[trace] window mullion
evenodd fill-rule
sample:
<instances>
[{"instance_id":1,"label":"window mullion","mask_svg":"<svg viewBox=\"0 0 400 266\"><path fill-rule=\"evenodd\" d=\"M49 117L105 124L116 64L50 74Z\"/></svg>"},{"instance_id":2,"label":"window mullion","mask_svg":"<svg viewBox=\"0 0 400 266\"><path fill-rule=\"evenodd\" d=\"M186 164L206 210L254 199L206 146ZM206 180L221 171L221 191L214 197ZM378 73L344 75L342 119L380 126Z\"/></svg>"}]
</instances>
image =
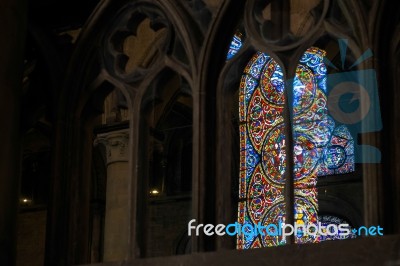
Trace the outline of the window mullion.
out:
<instances>
[{"instance_id":1,"label":"window mullion","mask_svg":"<svg viewBox=\"0 0 400 266\"><path fill-rule=\"evenodd\" d=\"M284 193L285 195L285 224L294 224L294 178L294 160L293 149L294 145L293 136L293 131L291 113L291 109L290 109L292 105L290 101L291 97L292 88L292 84L287 83L286 86L285 104L284 115L284 122L285 124L284 131L286 143L285 147L286 157L285 183ZM294 233L286 237L286 244L294 244Z\"/></svg>"}]
</instances>

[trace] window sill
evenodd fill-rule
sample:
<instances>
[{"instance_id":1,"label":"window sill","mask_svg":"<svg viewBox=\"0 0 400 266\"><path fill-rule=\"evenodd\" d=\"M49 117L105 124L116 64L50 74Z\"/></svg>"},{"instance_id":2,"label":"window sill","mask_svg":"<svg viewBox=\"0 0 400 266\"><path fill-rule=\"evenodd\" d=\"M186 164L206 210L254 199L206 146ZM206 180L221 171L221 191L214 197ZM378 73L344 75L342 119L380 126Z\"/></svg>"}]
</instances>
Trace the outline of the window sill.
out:
<instances>
[{"instance_id":1,"label":"window sill","mask_svg":"<svg viewBox=\"0 0 400 266\"><path fill-rule=\"evenodd\" d=\"M235 250L201 253L196 253L188 255L155 258L141 259L137 259L129 261L93 264L99 266L126 266L130 265L141 266L197 265L248 265L249 262L256 265L316 265L349 265L353 266L358 265L362 266L375 265L389 266L400 265L400 235L386 235L388 236L363 238L338 241L329 241L317 244L290 245L272 248L255 249L239 251Z\"/></svg>"}]
</instances>

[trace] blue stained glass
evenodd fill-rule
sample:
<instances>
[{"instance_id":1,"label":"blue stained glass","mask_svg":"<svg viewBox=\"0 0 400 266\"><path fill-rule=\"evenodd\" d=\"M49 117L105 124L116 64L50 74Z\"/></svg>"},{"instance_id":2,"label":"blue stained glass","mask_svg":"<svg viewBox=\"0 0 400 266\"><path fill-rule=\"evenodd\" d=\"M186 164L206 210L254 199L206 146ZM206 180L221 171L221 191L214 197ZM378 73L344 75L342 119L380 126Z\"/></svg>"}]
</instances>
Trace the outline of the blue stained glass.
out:
<instances>
[{"instance_id":1,"label":"blue stained glass","mask_svg":"<svg viewBox=\"0 0 400 266\"><path fill-rule=\"evenodd\" d=\"M315 173L319 171L319 164L323 155L323 149L329 141L332 132L335 125L333 120L328 116L327 103L327 98L325 94L325 88L322 83L326 77L326 69L323 62L323 57L326 55L324 51L314 47L310 47L303 55L296 69L296 74L293 83L293 126L294 148L294 161L295 191L305 186L316 184L316 177ZM315 240L306 237L303 239L296 239L302 243ZM307 196L310 201L313 197L316 202L316 195L312 196ZM313 217L316 221L316 211Z\"/></svg>"},{"instance_id":2,"label":"blue stained glass","mask_svg":"<svg viewBox=\"0 0 400 266\"><path fill-rule=\"evenodd\" d=\"M285 222L285 203L281 201L271 207L263 218L262 223L263 226L267 226L270 224L275 224L277 225ZM262 239L262 243L264 247L268 247L282 245L286 243L286 239L281 236L283 235L279 235L275 236L271 236L263 237Z\"/></svg>"},{"instance_id":3,"label":"blue stained glass","mask_svg":"<svg viewBox=\"0 0 400 266\"><path fill-rule=\"evenodd\" d=\"M315 79L317 86L321 89L326 93L326 77L327 69L325 64L324 61L325 52L324 51L317 48L310 48L307 52L303 54L302 58L300 59L300 63L305 65L311 69L313 70Z\"/></svg>"},{"instance_id":4,"label":"blue stained glass","mask_svg":"<svg viewBox=\"0 0 400 266\"><path fill-rule=\"evenodd\" d=\"M335 174L341 174L353 172L355 170L354 161L354 156L347 156L346 161L341 167L335 170Z\"/></svg>"},{"instance_id":5,"label":"blue stained glass","mask_svg":"<svg viewBox=\"0 0 400 266\"><path fill-rule=\"evenodd\" d=\"M324 176L330 174L342 174L346 173L353 172L355 168L354 163L354 142L351 135L349 131L345 125L341 125L336 127L332 133L330 141L323 151L324 153L323 159L321 160L319 169L318 176ZM330 171L325 170L330 168Z\"/></svg>"},{"instance_id":6,"label":"blue stained glass","mask_svg":"<svg viewBox=\"0 0 400 266\"><path fill-rule=\"evenodd\" d=\"M271 57L263 53L259 52L257 52L255 57L251 60L248 66L245 70L244 73L249 74L254 78L258 80L260 77L261 72L263 68L267 61L271 60Z\"/></svg>"},{"instance_id":7,"label":"blue stained glass","mask_svg":"<svg viewBox=\"0 0 400 266\"><path fill-rule=\"evenodd\" d=\"M345 125L340 125L342 126L338 126L335 130L334 135L335 135L342 138L349 140L353 139L349 131Z\"/></svg>"},{"instance_id":8,"label":"blue stained glass","mask_svg":"<svg viewBox=\"0 0 400 266\"><path fill-rule=\"evenodd\" d=\"M331 169L339 168L339 167L343 165L346 159L346 157L345 150L340 146L331 146L325 150L324 159L328 168Z\"/></svg>"},{"instance_id":9,"label":"blue stained glass","mask_svg":"<svg viewBox=\"0 0 400 266\"><path fill-rule=\"evenodd\" d=\"M229 60L233 58L238 52L241 48L242 46L242 42L241 35L242 34L238 33L234 35L232 40L230 46L226 59Z\"/></svg>"},{"instance_id":10,"label":"blue stained glass","mask_svg":"<svg viewBox=\"0 0 400 266\"><path fill-rule=\"evenodd\" d=\"M324 176L333 175L335 173L334 170L328 168L324 162L323 163L323 159L321 159L319 163L318 176Z\"/></svg>"},{"instance_id":11,"label":"blue stained glass","mask_svg":"<svg viewBox=\"0 0 400 266\"><path fill-rule=\"evenodd\" d=\"M246 217L247 218L244 225L246 225L248 226L245 226L245 230L243 230L247 232L247 234L244 234L245 244L245 248L248 249L249 249L251 244L254 240L256 237L256 235L255 234L251 234L250 229L249 231L249 226L253 226L251 220Z\"/></svg>"},{"instance_id":12,"label":"blue stained glass","mask_svg":"<svg viewBox=\"0 0 400 266\"><path fill-rule=\"evenodd\" d=\"M327 119L319 121L309 122L304 122L300 124L294 124L294 134L304 134L308 136L312 143L315 147L324 147L329 141L334 128L334 121L331 119L327 118Z\"/></svg>"},{"instance_id":13,"label":"blue stained glass","mask_svg":"<svg viewBox=\"0 0 400 266\"><path fill-rule=\"evenodd\" d=\"M254 226L260 222L278 223L278 219L283 219L284 215L283 193L284 183L284 173L286 165L285 142L283 123L284 100L285 102L283 75L281 68L272 58L258 51L252 58L245 69L241 80L239 97L240 137L240 161L241 165L240 174L239 195L245 202L241 201L238 205L238 222L243 225L249 223ZM237 245L238 249L277 245L283 243L280 239L271 238L267 236L249 237L242 233L237 237Z\"/></svg>"},{"instance_id":14,"label":"blue stained glass","mask_svg":"<svg viewBox=\"0 0 400 266\"><path fill-rule=\"evenodd\" d=\"M250 99L254 91L258 84L258 82L253 78L249 76L247 76L245 77L246 89L246 93L245 95L247 103Z\"/></svg>"},{"instance_id":15,"label":"blue stained glass","mask_svg":"<svg viewBox=\"0 0 400 266\"><path fill-rule=\"evenodd\" d=\"M317 164L319 156L318 150L312 142L312 141L308 135L304 134L295 133L294 136L295 141L294 146L294 166L295 180L301 179L309 176L314 170Z\"/></svg>"},{"instance_id":16,"label":"blue stained glass","mask_svg":"<svg viewBox=\"0 0 400 266\"><path fill-rule=\"evenodd\" d=\"M238 222L243 225L248 224L254 226L261 221L263 225L285 221L285 200L284 195L286 164L285 122L283 117L285 106L285 88L283 71L277 62L269 56L258 51L249 62L244 71L240 86L239 102L240 132L240 172L239 197L243 200L238 203ZM326 68L324 62L325 51L312 47L305 52L298 65L293 84L293 99L292 106L293 110L294 172L294 207L296 223L305 224L316 224L318 220L318 206L316 185L318 176L346 173L354 171L354 142L351 135L346 126L342 125L335 128L335 122L328 114L326 90ZM243 233L237 236L237 248L242 249L281 245L285 243L285 239L269 237L250 237ZM309 237L299 230L295 237L295 243L303 243L324 241L318 237ZM233 49L238 46L232 45Z\"/></svg>"},{"instance_id":17,"label":"blue stained glass","mask_svg":"<svg viewBox=\"0 0 400 266\"><path fill-rule=\"evenodd\" d=\"M285 138L283 125L282 124L272 129L266 138L262 150L262 165L265 173L270 182L279 185L283 185L285 181L284 174L286 170L286 161Z\"/></svg>"},{"instance_id":18,"label":"blue stained glass","mask_svg":"<svg viewBox=\"0 0 400 266\"><path fill-rule=\"evenodd\" d=\"M349 141L348 142L346 148L345 146L345 151L347 156L354 155L354 142L355 141L351 140Z\"/></svg>"},{"instance_id":19,"label":"blue stained glass","mask_svg":"<svg viewBox=\"0 0 400 266\"><path fill-rule=\"evenodd\" d=\"M310 48L305 52L300 61L293 84L294 136L296 138L302 134L308 138L310 142L304 142L300 145L295 145L295 177L301 179L311 172L307 169L317 164L317 176L339 173L346 173L354 170L354 165L349 161L348 157L354 157L354 144L350 133L345 125L341 125L335 128L335 123L332 118L328 115L326 91L326 76L327 70L324 63L325 52L317 48ZM314 149L321 146L322 150Z\"/></svg>"},{"instance_id":20,"label":"blue stained glass","mask_svg":"<svg viewBox=\"0 0 400 266\"><path fill-rule=\"evenodd\" d=\"M250 218L249 217L247 206L247 204L246 204L242 202L241 204L240 202L241 208L239 208L238 215L240 222L243 225L252 225L252 222ZM241 234L239 235L238 236L238 242L240 242L243 248L247 249L251 248L251 245L254 240L256 237L249 234L246 236L245 234Z\"/></svg>"},{"instance_id":21,"label":"blue stained glass","mask_svg":"<svg viewBox=\"0 0 400 266\"><path fill-rule=\"evenodd\" d=\"M260 161L260 155L255 151L251 142L248 138L247 140L246 151L246 182L249 183L251 176L255 168Z\"/></svg>"},{"instance_id":22,"label":"blue stained glass","mask_svg":"<svg viewBox=\"0 0 400 266\"><path fill-rule=\"evenodd\" d=\"M350 234L349 234L345 236L340 234L345 233L345 232L341 230L337 230L337 234L332 234L335 232L331 231L330 234L331 235L324 233L325 235L320 234L319 236L319 240L322 241L333 240L350 239L355 238L358 236L356 234L352 232L351 227L350 228ZM322 226L326 228L327 226L331 224L339 226L341 224L349 224L349 222L336 216L332 215L322 215L318 217L318 221L320 222Z\"/></svg>"},{"instance_id":23,"label":"blue stained glass","mask_svg":"<svg viewBox=\"0 0 400 266\"><path fill-rule=\"evenodd\" d=\"M299 115L304 112L308 111L313 103L316 96L316 88L314 85L314 77L312 71L308 68L302 65L299 65L296 71L296 75L293 84L293 100L294 116Z\"/></svg>"},{"instance_id":24,"label":"blue stained glass","mask_svg":"<svg viewBox=\"0 0 400 266\"><path fill-rule=\"evenodd\" d=\"M306 65L311 68L317 68L318 66L319 65L323 63L323 56L325 56L324 51L317 48L310 48L303 54L300 60L300 63ZM326 74L326 67L325 69L325 73L321 73L323 74Z\"/></svg>"},{"instance_id":25,"label":"blue stained glass","mask_svg":"<svg viewBox=\"0 0 400 266\"><path fill-rule=\"evenodd\" d=\"M271 80L271 83L275 89L276 90L280 93L283 93L284 91L283 73L281 68L278 64L276 68L276 69L273 73Z\"/></svg>"},{"instance_id":26,"label":"blue stained glass","mask_svg":"<svg viewBox=\"0 0 400 266\"><path fill-rule=\"evenodd\" d=\"M284 105L284 90L283 73L281 67L273 60L269 60L265 65L262 71L260 83L262 93L266 100L271 103L275 105Z\"/></svg>"}]
</instances>

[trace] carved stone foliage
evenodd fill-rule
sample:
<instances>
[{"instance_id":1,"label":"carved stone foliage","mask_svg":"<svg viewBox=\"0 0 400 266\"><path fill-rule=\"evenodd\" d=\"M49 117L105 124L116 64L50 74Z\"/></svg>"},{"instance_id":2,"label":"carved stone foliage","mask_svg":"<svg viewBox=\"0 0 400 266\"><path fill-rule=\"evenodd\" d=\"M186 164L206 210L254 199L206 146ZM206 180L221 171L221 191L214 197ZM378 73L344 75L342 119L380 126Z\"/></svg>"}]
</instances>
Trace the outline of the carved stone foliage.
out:
<instances>
[{"instance_id":1,"label":"carved stone foliage","mask_svg":"<svg viewBox=\"0 0 400 266\"><path fill-rule=\"evenodd\" d=\"M108 133L99 134L95 142L95 145L102 144L106 147L106 155L107 165L111 164L115 162L128 162L128 153L129 135L127 130L119 130L121 131L116 131Z\"/></svg>"}]
</instances>

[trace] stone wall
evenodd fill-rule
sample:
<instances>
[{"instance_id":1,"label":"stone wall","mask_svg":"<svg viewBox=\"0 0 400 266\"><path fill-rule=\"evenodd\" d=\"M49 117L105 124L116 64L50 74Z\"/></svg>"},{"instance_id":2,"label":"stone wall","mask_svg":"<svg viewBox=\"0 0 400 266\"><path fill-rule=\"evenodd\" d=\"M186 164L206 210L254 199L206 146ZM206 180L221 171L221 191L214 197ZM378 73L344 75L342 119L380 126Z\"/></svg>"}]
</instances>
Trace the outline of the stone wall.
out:
<instances>
[{"instance_id":1,"label":"stone wall","mask_svg":"<svg viewBox=\"0 0 400 266\"><path fill-rule=\"evenodd\" d=\"M35 211L23 212L18 215L17 238L17 266L42 266L44 262L45 245L46 229L46 217L48 211L44 210Z\"/></svg>"},{"instance_id":2,"label":"stone wall","mask_svg":"<svg viewBox=\"0 0 400 266\"><path fill-rule=\"evenodd\" d=\"M190 219L191 221L191 199L185 198L175 198L155 199L151 201L148 208L149 216L149 221L146 245L147 253L147 257L169 256L178 254L177 253L178 246L181 240L187 236L187 224Z\"/></svg>"}]
</instances>

